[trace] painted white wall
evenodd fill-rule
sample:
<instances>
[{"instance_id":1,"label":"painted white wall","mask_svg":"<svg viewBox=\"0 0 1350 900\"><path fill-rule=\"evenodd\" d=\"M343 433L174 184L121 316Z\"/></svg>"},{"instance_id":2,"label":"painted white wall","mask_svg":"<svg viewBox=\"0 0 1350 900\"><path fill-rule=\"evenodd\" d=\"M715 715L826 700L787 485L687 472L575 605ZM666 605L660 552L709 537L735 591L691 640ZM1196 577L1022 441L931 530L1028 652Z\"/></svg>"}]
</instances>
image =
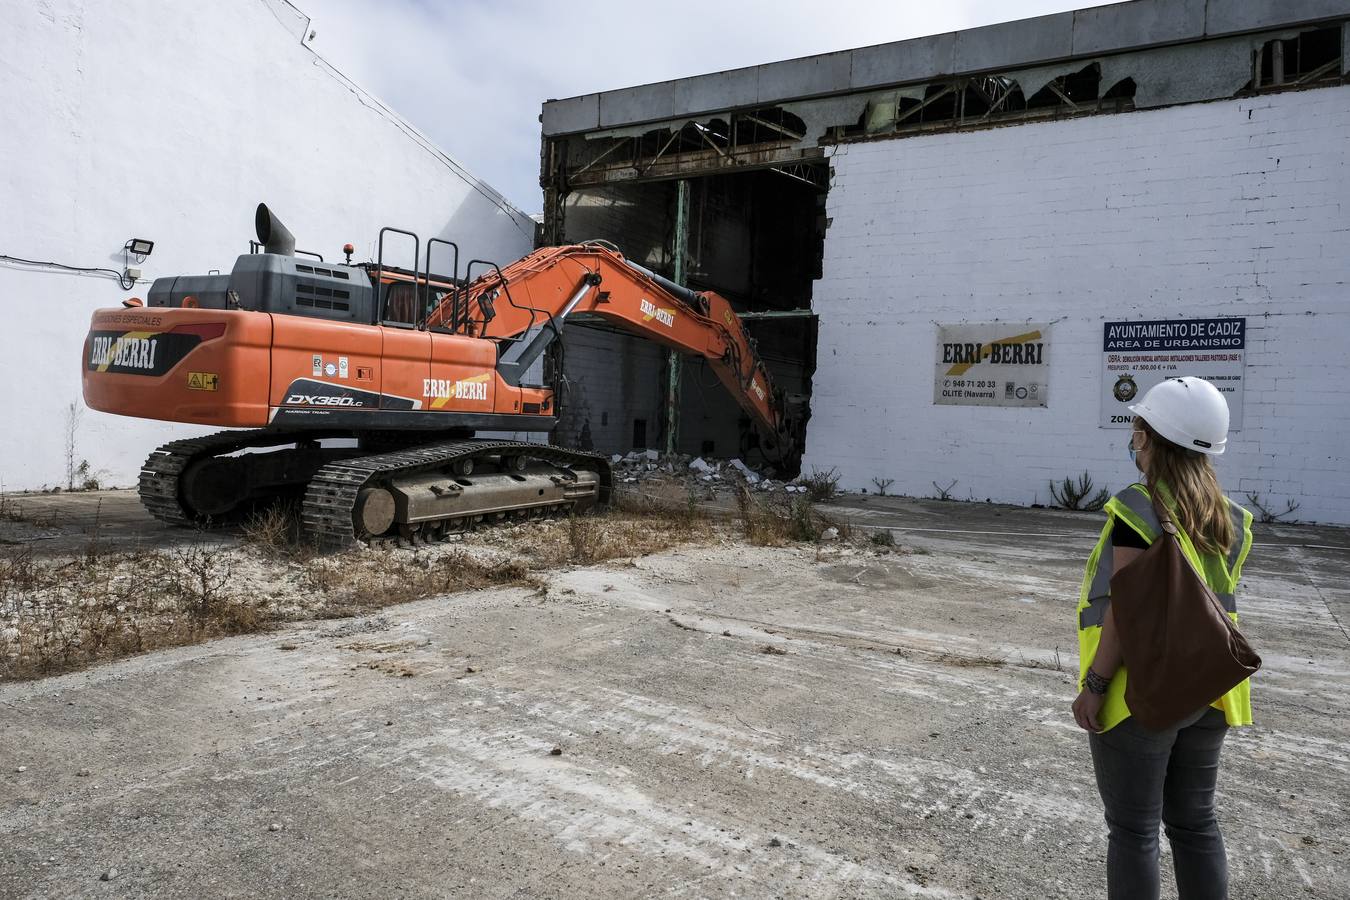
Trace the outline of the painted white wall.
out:
<instances>
[{"instance_id":1,"label":"painted white wall","mask_svg":"<svg viewBox=\"0 0 1350 900\"><path fill-rule=\"evenodd\" d=\"M1217 463L1220 479L1237 500L1250 490L1282 508L1287 497L1300 504L1296 519L1350 524L1350 301L1350 87L1335 87L1128 114L848 145L834 153L824 274L814 298L822 322L805 467L837 467L847 488L871 490L873 477L896 479L890 491L926 497L955 479L954 497L1026 504L1048 501L1047 481L1088 470L1100 484L1116 489L1133 480L1123 431L1098 428L1102 321L1227 315L1247 317L1245 422ZM1053 321L1049 408L1027 410L933 405L936 323Z\"/></svg>"},{"instance_id":2,"label":"painted white wall","mask_svg":"<svg viewBox=\"0 0 1350 900\"><path fill-rule=\"evenodd\" d=\"M69 409L75 403L74 455L110 484L129 485L153 446L194 430L81 410L80 351L92 310L145 294L153 277L228 269L253 235L253 208L265 200L296 236L298 246L337 261L347 240L357 245L357 261L374 257L377 232L384 224L457 241L464 256L510 261L532 249L534 223L377 101L353 85L304 45L307 19L282 0L225 0L213 3L167 3L160 0L37 0L6 5L0 36L0 95L5 98L5 124L0 134L0 254L81 266L122 267L122 245L131 236L155 240L154 254L142 264L145 282L126 293L111 279L58 273L0 263L0 295L5 317L0 346L7 389L0 400L0 481L7 490L65 484ZM412 252L404 250L391 261L407 265Z\"/></svg>"}]
</instances>

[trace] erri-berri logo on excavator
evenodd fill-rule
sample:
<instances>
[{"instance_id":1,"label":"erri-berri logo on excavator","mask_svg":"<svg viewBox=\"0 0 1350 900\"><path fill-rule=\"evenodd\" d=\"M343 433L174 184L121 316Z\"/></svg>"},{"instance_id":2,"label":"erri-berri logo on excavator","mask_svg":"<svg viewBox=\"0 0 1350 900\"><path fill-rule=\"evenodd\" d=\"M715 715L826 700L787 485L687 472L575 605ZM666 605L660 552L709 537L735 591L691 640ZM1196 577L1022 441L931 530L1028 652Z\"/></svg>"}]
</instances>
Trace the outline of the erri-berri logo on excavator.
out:
<instances>
[{"instance_id":1,"label":"erri-berri logo on excavator","mask_svg":"<svg viewBox=\"0 0 1350 900\"><path fill-rule=\"evenodd\" d=\"M120 337L104 336L95 336L91 341L91 349L89 365L104 372L110 366L150 370L154 368L157 345L155 338L128 333Z\"/></svg>"},{"instance_id":2,"label":"erri-berri logo on excavator","mask_svg":"<svg viewBox=\"0 0 1350 900\"><path fill-rule=\"evenodd\" d=\"M467 379L458 380L440 379L424 379L422 396L433 399L432 408L442 407L446 399L488 400L488 383L489 377L487 373Z\"/></svg>"},{"instance_id":3,"label":"erri-berri logo on excavator","mask_svg":"<svg viewBox=\"0 0 1350 900\"><path fill-rule=\"evenodd\" d=\"M640 302L640 309L644 321L649 321L654 318L663 325L669 328L673 328L675 319L674 310L666 308L657 308L648 298L642 298Z\"/></svg>"}]
</instances>

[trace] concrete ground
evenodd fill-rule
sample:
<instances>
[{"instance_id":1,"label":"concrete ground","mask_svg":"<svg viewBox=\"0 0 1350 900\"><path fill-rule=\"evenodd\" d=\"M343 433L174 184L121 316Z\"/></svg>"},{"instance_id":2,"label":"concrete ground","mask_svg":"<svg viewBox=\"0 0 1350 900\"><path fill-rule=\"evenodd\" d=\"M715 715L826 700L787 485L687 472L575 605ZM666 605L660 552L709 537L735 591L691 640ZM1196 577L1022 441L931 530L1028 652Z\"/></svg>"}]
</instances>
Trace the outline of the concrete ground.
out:
<instances>
[{"instance_id":1,"label":"concrete ground","mask_svg":"<svg viewBox=\"0 0 1350 900\"><path fill-rule=\"evenodd\" d=\"M0 687L0 897L373 896L494 898L649 897L850 897L1031 898L1104 896L1104 831L1086 746L1069 713L1076 653L1073 608L1083 563L1101 522L1095 515L966 504L849 497L836 506L861 528L893 528L902 552L722 545L555 573L545 593L498 589L409 604L366 619L306 623L277 632L141 656L71 675ZM1350 897L1350 698L1350 594L1344 578L1350 535L1338 528L1262 527L1239 597L1245 630L1266 661L1254 688L1257 725L1230 734L1218 794L1237 900ZM97 521L121 509L136 536L154 539L158 528L134 517L126 495L108 494ZM90 522L88 498L57 506L66 540Z\"/></svg>"}]
</instances>

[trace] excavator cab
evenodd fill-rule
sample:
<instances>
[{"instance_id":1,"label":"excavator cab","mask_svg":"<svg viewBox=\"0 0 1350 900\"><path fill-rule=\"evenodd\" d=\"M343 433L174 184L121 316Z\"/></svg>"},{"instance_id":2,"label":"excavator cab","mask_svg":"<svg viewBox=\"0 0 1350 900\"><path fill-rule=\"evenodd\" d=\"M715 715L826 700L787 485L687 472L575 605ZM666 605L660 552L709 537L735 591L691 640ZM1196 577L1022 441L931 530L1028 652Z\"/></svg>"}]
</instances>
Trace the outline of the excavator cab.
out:
<instances>
[{"instance_id":1,"label":"excavator cab","mask_svg":"<svg viewBox=\"0 0 1350 900\"><path fill-rule=\"evenodd\" d=\"M427 241L425 261L417 258L422 244L415 233L388 227L381 230L376 262L353 265L327 263L320 254L295 249L294 237L264 204L259 204L254 217L258 240L250 242L250 253L239 256L230 272L156 278L148 294L148 307L255 311L369 325L375 324L403 328L426 328L428 315L448 298L456 302L466 283L458 277L459 251L455 243L436 238ZM416 270L384 264L386 234L402 234L412 239ZM466 302L453 320L435 329L444 333L481 334L481 326L492 317L490 302L477 316L470 315ZM451 250L450 275L432 272L432 253L437 244Z\"/></svg>"}]
</instances>

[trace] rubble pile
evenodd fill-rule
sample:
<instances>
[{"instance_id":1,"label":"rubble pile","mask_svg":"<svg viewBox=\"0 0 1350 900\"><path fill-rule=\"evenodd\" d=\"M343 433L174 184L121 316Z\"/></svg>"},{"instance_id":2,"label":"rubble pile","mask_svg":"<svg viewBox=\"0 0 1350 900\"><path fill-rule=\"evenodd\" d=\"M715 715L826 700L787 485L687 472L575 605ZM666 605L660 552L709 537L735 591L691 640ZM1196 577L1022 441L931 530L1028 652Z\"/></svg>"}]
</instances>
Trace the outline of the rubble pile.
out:
<instances>
[{"instance_id":1,"label":"rubble pile","mask_svg":"<svg viewBox=\"0 0 1350 900\"><path fill-rule=\"evenodd\" d=\"M714 490L743 484L753 490L764 492L806 493L808 487L795 481L775 480L772 469L763 470L748 465L740 459L722 460L693 457L687 454L663 454L655 450L634 450L625 455L615 454L610 458L616 484L637 484L651 481L666 482L683 482L691 486L703 485Z\"/></svg>"}]
</instances>

